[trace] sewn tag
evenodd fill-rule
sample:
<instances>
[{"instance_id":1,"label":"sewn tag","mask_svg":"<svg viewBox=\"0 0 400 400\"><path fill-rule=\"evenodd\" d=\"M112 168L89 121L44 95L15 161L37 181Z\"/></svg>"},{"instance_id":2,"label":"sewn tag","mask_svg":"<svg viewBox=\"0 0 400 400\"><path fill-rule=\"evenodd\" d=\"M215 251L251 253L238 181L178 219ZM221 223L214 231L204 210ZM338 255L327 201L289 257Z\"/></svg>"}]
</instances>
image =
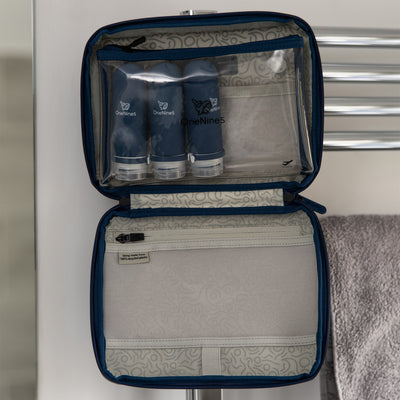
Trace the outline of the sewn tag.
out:
<instances>
[{"instance_id":1,"label":"sewn tag","mask_svg":"<svg viewBox=\"0 0 400 400\"><path fill-rule=\"evenodd\" d=\"M150 257L148 252L119 252L118 255L118 263L121 265L129 265L138 264L149 263L150 261Z\"/></svg>"}]
</instances>

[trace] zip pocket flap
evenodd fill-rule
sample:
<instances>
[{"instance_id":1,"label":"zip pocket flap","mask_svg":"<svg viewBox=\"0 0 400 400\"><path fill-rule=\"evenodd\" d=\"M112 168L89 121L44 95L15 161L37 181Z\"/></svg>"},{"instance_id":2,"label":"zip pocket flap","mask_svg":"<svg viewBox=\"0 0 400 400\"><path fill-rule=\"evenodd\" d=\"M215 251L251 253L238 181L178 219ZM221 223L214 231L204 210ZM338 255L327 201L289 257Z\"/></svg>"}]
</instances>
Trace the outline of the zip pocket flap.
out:
<instances>
[{"instance_id":1,"label":"zip pocket flap","mask_svg":"<svg viewBox=\"0 0 400 400\"><path fill-rule=\"evenodd\" d=\"M227 228L213 229L204 229L196 230L188 229L169 231L155 231L141 232L119 233L115 239L117 243L107 243L106 248L106 252L134 252L138 253L157 251L187 250L192 249L241 248L263 247L274 246L294 246L309 245L313 243L313 235L300 235L298 229L292 227L288 228L272 229L260 227L254 227L252 228L241 228L231 229ZM122 244L121 239L126 239Z\"/></svg>"}]
</instances>

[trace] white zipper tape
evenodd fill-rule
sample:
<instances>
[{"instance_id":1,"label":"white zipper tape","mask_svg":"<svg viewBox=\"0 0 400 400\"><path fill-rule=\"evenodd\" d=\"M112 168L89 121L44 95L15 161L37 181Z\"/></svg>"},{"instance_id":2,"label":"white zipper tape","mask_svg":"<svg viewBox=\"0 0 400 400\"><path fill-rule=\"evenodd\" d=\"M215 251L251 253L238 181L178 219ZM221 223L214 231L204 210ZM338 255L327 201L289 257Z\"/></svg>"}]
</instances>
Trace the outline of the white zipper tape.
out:
<instances>
[{"instance_id":1,"label":"white zipper tape","mask_svg":"<svg viewBox=\"0 0 400 400\"><path fill-rule=\"evenodd\" d=\"M142 242L119 244L109 242L106 246L106 252L140 252L163 251L179 250L202 249L233 248L269 247L297 246L308 245L313 243L313 235L305 235L294 237L258 237L224 238L217 238L199 239L197 238L178 241L173 240L160 242Z\"/></svg>"},{"instance_id":2,"label":"white zipper tape","mask_svg":"<svg viewBox=\"0 0 400 400\"><path fill-rule=\"evenodd\" d=\"M247 227L223 228L193 228L181 229L149 230L140 231L140 233L144 235L146 242L152 242L194 239L226 238L251 237L258 237L262 236L275 237L279 236L284 237L293 237L302 235L300 226L280 226L276 227L264 226L249 226ZM124 231L120 230L114 232L114 240L121 234L128 234L132 232L132 229Z\"/></svg>"},{"instance_id":3,"label":"white zipper tape","mask_svg":"<svg viewBox=\"0 0 400 400\"><path fill-rule=\"evenodd\" d=\"M316 340L315 335L304 335L306 336L274 337L243 337L221 338L187 338L165 339L106 339L106 347L109 349L116 349L120 348L127 349L137 349L170 348L197 347L226 347L271 346L294 346L311 345L316 344Z\"/></svg>"}]
</instances>

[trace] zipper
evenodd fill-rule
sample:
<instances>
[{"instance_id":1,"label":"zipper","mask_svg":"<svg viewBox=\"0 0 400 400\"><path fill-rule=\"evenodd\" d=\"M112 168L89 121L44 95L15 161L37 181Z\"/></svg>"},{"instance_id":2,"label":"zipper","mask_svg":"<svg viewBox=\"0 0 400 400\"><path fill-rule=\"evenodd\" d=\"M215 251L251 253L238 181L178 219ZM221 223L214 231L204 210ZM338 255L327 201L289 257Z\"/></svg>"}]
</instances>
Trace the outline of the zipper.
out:
<instances>
[{"instance_id":1,"label":"zipper","mask_svg":"<svg viewBox=\"0 0 400 400\"><path fill-rule=\"evenodd\" d=\"M298 195L297 195L294 201L294 203L301 205L304 205L308 210L316 212L320 214L325 214L327 210L326 211L326 207L320 204L302 196Z\"/></svg>"},{"instance_id":2,"label":"zipper","mask_svg":"<svg viewBox=\"0 0 400 400\"><path fill-rule=\"evenodd\" d=\"M263 52L304 47L303 38L297 35L291 35L279 39L250 42L236 45L220 46L215 47L193 48L164 49L156 50L145 50L136 48L136 43L140 38L136 40L127 46L118 46L114 45L106 46L102 49L98 50L97 55L98 60L107 61L115 60L124 61L166 60L182 60L198 58L228 55L246 53Z\"/></svg>"},{"instance_id":3,"label":"zipper","mask_svg":"<svg viewBox=\"0 0 400 400\"><path fill-rule=\"evenodd\" d=\"M313 237L311 234L307 235L302 235L298 226L292 226L290 227L276 227L278 228L264 227L226 228L206 229L188 229L157 231L131 232L127 233L121 232L116 232L115 243L106 243L106 252L135 251L160 251L173 250L225 248L282 246L305 245L313 243Z\"/></svg>"},{"instance_id":4,"label":"zipper","mask_svg":"<svg viewBox=\"0 0 400 400\"><path fill-rule=\"evenodd\" d=\"M302 196L298 194L290 192L285 192L284 195L284 201L286 205L294 204L295 205L301 205L305 207L310 211L312 212L316 212L320 214L325 214L327 210L326 211L326 207L320 204Z\"/></svg>"},{"instance_id":5,"label":"zipper","mask_svg":"<svg viewBox=\"0 0 400 400\"><path fill-rule=\"evenodd\" d=\"M128 45L124 46L115 46L118 48L124 51L130 52L135 51L141 51L135 48L142 44L146 41L146 37L144 36L143 36L136 39Z\"/></svg>"}]
</instances>

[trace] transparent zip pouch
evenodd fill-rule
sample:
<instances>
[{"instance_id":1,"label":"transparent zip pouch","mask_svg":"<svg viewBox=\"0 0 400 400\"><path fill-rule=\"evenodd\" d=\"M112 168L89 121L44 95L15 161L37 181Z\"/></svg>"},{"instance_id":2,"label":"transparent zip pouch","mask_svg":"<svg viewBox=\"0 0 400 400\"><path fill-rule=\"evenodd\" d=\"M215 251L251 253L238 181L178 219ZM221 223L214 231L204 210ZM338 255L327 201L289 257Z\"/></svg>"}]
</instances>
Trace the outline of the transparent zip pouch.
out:
<instances>
[{"instance_id":1,"label":"transparent zip pouch","mask_svg":"<svg viewBox=\"0 0 400 400\"><path fill-rule=\"evenodd\" d=\"M317 359L318 303L318 274L313 229L306 215L302 211L279 219L272 215L237 216L167 217L134 220L125 218L112 219L106 230L103 275L103 302L104 354L107 370L116 378L124 375L147 377L219 375L230 376L296 376L310 373Z\"/></svg>"},{"instance_id":2,"label":"transparent zip pouch","mask_svg":"<svg viewBox=\"0 0 400 400\"><path fill-rule=\"evenodd\" d=\"M220 47L159 50L128 49L114 45L106 46L97 52L100 67L101 109L100 133L101 185L113 187L140 184L181 183L186 184L235 182L239 183L254 178L276 181L300 180L313 171L304 97L303 38L294 35L288 37Z\"/></svg>"}]
</instances>

